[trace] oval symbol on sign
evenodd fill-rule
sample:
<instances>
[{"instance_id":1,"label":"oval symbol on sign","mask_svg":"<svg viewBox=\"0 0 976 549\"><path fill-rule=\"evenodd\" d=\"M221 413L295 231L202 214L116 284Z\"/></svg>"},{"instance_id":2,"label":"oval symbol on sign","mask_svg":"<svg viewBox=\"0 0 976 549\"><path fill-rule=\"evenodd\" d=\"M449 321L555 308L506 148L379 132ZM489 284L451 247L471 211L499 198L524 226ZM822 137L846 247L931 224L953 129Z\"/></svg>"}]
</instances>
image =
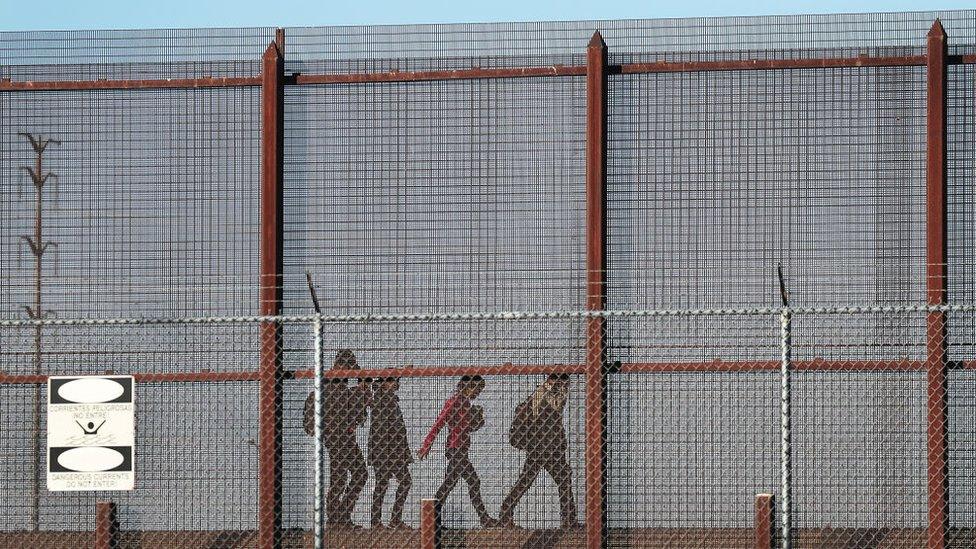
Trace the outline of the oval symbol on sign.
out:
<instances>
[{"instance_id":1,"label":"oval symbol on sign","mask_svg":"<svg viewBox=\"0 0 976 549\"><path fill-rule=\"evenodd\" d=\"M68 382L58 388L58 395L65 400L78 403L102 403L114 400L121 396L125 389L123 385L111 379L99 378L83 378Z\"/></svg>"},{"instance_id":2,"label":"oval symbol on sign","mask_svg":"<svg viewBox=\"0 0 976 549\"><path fill-rule=\"evenodd\" d=\"M102 447L80 447L68 450L59 455L57 460L60 465L70 470L80 472L97 472L110 470L122 464L124 460L124 456L116 450Z\"/></svg>"}]
</instances>

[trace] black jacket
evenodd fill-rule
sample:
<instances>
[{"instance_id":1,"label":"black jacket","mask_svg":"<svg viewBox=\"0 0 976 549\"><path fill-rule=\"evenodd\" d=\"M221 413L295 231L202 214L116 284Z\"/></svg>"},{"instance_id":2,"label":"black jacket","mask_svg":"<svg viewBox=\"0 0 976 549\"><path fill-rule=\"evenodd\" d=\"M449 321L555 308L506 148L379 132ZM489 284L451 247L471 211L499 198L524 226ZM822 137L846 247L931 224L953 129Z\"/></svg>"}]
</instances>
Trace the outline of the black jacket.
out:
<instances>
[{"instance_id":1,"label":"black jacket","mask_svg":"<svg viewBox=\"0 0 976 549\"><path fill-rule=\"evenodd\" d=\"M398 395L394 392L380 389L375 392L371 407L367 454L368 464L374 466L396 466L413 462L412 455L407 438L407 433Z\"/></svg>"}]
</instances>

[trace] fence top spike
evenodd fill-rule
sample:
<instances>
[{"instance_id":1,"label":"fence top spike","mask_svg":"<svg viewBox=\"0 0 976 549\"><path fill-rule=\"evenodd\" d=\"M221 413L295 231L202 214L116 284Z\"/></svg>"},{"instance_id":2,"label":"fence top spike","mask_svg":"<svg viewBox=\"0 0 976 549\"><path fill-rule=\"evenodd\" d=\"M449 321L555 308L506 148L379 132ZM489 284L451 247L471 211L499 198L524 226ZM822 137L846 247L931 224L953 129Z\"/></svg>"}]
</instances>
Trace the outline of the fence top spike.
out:
<instances>
[{"instance_id":1,"label":"fence top spike","mask_svg":"<svg viewBox=\"0 0 976 549\"><path fill-rule=\"evenodd\" d=\"M276 41L272 40L269 44L263 56L265 58L276 57L280 57L281 55L279 47Z\"/></svg>"},{"instance_id":2,"label":"fence top spike","mask_svg":"<svg viewBox=\"0 0 976 549\"><path fill-rule=\"evenodd\" d=\"M588 44L588 48L605 48L606 44L599 30L594 32L594 33L591 39Z\"/></svg>"},{"instance_id":3,"label":"fence top spike","mask_svg":"<svg viewBox=\"0 0 976 549\"><path fill-rule=\"evenodd\" d=\"M947 34L942 24L940 19L937 18L933 23L928 33L928 37L938 37L943 39L947 39Z\"/></svg>"}]
</instances>

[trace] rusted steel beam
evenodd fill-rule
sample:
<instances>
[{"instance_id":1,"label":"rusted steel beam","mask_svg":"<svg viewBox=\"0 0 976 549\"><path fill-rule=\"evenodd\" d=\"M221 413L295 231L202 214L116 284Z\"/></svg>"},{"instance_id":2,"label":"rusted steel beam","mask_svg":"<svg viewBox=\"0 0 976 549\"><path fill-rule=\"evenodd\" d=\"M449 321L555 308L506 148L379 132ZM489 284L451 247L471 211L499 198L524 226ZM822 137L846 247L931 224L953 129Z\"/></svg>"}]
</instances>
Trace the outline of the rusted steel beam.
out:
<instances>
[{"instance_id":1,"label":"rusted steel beam","mask_svg":"<svg viewBox=\"0 0 976 549\"><path fill-rule=\"evenodd\" d=\"M116 503L108 501L97 501L96 506L95 537L95 541L94 545L95 549L116 549L119 545L119 529Z\"/></svg>"},{"instance_id":2,"label":"rusted steel beam","mask_svg":"<svg viewBox=\"0 0 976 549\"><path fill-rule=\"evenodd\" d=\"M586 161L586 240L587 250L586 309L592 311L604 310L606 305L607 173L607 107L608 59L607 46L599 32L595 32L587 48L586 92L587 96ZM587 352L586 373L586 536L588 549L599 549L607 544L606 496L606 332L605 317L587 318L586 339Z\"/></svg>"},{"instance_id":3,"label":"rusted steel beam","mask_svg":"<svg viewBox=\"0 0 976 549\"><path fill-rule=\"evenodd\" d=\"M923 66L927 64L927 56L861 56L849 58L817 58L811 59L659 62L607 65L608 74L641 74L654 73L789 69ZM416 71L395 71L368 73L330 74L298 74L285 77L284 85L373 83L392 82L412 82L503 78L586 76L586 66L566 65L501 68L477 68L450 70ZM187 89L261 86L262 76L248 77L213 77L158 79L131 79L52 81L0 81L0 91L66 91L182 88ZM976 64L976 54L946 56L947 65ZM281 28L276 33L276 41L283 53L284 34Z\"/></svg>"},{"instance_id":4,"label":"rusted steel beam","mask_svg":"<svg viewBox=\"0 0 976 549\"><path fill-rule=\"evenodd\" d=\"M392 377L407 378L452 377L463 375L504 376L531 375L546 375L556 373L578 375L586 373L586 364L516 364L506 363L498 365L470 365L372 369L352 371L330 370L323 372L324 378L344 378L348 379ZM616 371L623 373L739 372L777 371L780 365L779 361L736 361L715 360L698 362L632 362L619 364ZM926 370L928 362L915 360L840 360L814 359L793 362L794 370L805 371L896 372ZM148 373L142 372L121 374L133 376L138 383L192 383L254 381L260 381L260 371ZM24 385L47 383L48 375L0 374L0 385ZM283 379L311 379L315 376L312 370L304 369L282 372ZM949 369L976 369L976 360L948 362Z\"/></svg>"},{"instance_id":5,"label":"rusted steel beam","mask_svg":"<svg viewBox=\"0 0 976 549\"><path fill-rule=\"evenodd\" d=\"M439 502L434 499L423 499L421 502L420 523L420 549L441 549L441 510Z\"/></svg>"},{"instance_id":6,"label":"rusted steel beam","mask_svg":"<svg viewBox=\"0 0 976 549\"><path fill-rule=\"evenodd\" d=\"M570 76L585 76L586 66L573 66L553 65L551 66L503 68L488 69L482 68L424 71L397 71L370 73L330 74L300 74L289 77L286 83L295 85L310 84L344 84L394 82L411 82L484 79L493 78L547 77Z\"/></svg>"},{"instance_id":7,"label":"rusted steel beam","mask_svg":"<svg viewBox=\"0 0 976 549\"><path fill-rule=\"evenodd\" d=\"M763 493L765 494L757 494L755 500L755 517L754 521L755 539L755 549L775 549L775 543L774 498L773 494Z\"/></svg>"},{"instance_id":8,"label":"rusted steel beam","mask_svg":"<svg viewBox=\"0 0 976 549\"><path fill-rule=\"evenodd\" d=\"M283 174L284 60L278 45L273 41L268 47L262 59L261 195L260 206L261 232L260 240L261 256L259 297L261 315L280 315L282 308L283 259ZM260 337L259 442L259 495L258 516L259 546L264 549L275 549L281 544L282 451L282 421L283 385L281 324L277 322L261 323Z\"/></svg>"},{"instance_id":9,"label":"rusted steel beam","mask_svg":"<svg viewBox=\"0 0 976 549\"><path fill-rule=\"evenodd\" d=\"M116 373L112 375L132 375L137 382L148 383L168 383L224 382L235 381L259 381L259 371L214 372L202 371L200 372L148 373ZM0 385L9 384L42 384L47 383L48 375L22 375L0 374ZM56 375L72 375L60 373ZM77 374L81 375L93 375L91 374Z\"/></svg>"},{"instance_id":10,"label":"rusted steel beam","mask_svg":"<svg viewBox=\"0 0 976 549\"><path fill-rule=\"evenodd\" d=\"M861 56L850 58L826 58L814 59L660 62L607 65L608 74L641 74L656 73L791 69L926 66L926 56L885 56L877 57ZM587 66L561 65L486 69L482 68L424 71L394 71L370 73L330 74L298 74L285 77L284 85L377 83L388 82L412 82L503 78L585 76ZM261 86L262 76L249 77L213 77L158 79L132 79L53 81L0 81L0 91L70 91L93 90L160 89L172 88L188 89ZM947 56L947 65L976 64L976 54ZM279 28L280 43L283 52L283 33Z\"/></svg>"},{"instance_id":11,"label":"rusted steel beam","mask_svg":"<svg viewBox=\"0 0 976 549\"><path fill-rule=\"evenodd\" d=\"M362 370L327 370L322 373L324 378L340 379L377 378L387 377L410 378L439 377L451 377L465 375L500 376L531 375L544 375L556 373L577 374L585 373L585 364L516 364L506 363L498 365L466 365L399 368L366 369ZM294 370L286 373L286 377L292 379L312 379L314 375L314 370Z\"/></svg>"},{"instance_id":12,"label":"rusted steel beam","mask_svg":"<svg viewBox=\"0 0 976 549\"><path fill-rule=\"evenodd\" d=\"M156 89L175 88L187 89L260 86L261 82L261 77L204 77L200 78L166 79L108 80L76 81L0 81L0 91L60 91L105 90Z\"/></svg>"},{"instance_id":13,"label":"rusted steel beam","mask_svg":"<svg viewBox=\"0 0 976 549\"><path fill-rule=\"evenodd\" d=\"M645 362L621 363L619 371L623 373L650 373L659 372L664 373L687 372L737 372L780 371L781 361L731 361L715 360L698 362ZM848 360L813 359L811 360L800 360L791 362L791 366L794 371L844 371L877 372L920 371L925 369L926 362L914 360Z\"/></svg>"},{"instance_id":14,"label":"rusted steel beam","mask_svg":"<svg viewBox=\"0 0 976 549\"><path fill-rule=\"evenodd\" d=\"M947 197L947 36L940 21L936 20L927 36L927 135L926 218L927 252L926 287L928 305L940 305L948 302ZM928 430L927 434L928 516L928 549L945 548L949 525L948 410L948 366L946 313L942 312L929 312L927 319L927 392Z\"/></svg>"},{"instance_id":15,"label":"rusted steel beam","mask_svg":"<svg viewBox=\"0 0 976 549\"><path fill-rule=\"evenodd\" d=\"M682 72L739 71L797 69L850 68L875 67L924 66L927 62L925 56L909 56L875 57L862 56L850 58L773 59L710 61L694 61L680 62L670 61L624 64L612 67L612 72L618 74L636 74Z\"/></svg>"},{"instance_id":16,"label":"rusted steel beam","mask_svg":"<svg viewBox=\"0 0 976 549\"><path fill-rule=\"evenodd\" d=\"M964 55L951 55L947 56L947 62L949 65L972 64L976 64L976 54L968 54Z\"/></svg>"}]
</instances>

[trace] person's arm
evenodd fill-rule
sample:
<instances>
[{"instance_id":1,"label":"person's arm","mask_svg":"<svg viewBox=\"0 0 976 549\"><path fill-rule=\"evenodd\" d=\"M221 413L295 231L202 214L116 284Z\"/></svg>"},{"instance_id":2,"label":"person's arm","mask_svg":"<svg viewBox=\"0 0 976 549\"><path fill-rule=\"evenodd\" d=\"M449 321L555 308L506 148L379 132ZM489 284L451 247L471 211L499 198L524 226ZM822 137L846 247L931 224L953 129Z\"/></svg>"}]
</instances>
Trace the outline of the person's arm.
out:
<instances>
[{"instance_id":1,"label":"person's arm","mask_svg":"<svg viewBox=\"0 0 976 549\"><path fill-rule=\"evenodd\" d=\"M455 400L453 397L447 400L442 409L424 440L418 452L418 456L422 459L428 455L432 445L441 430L446 423L453 410Z\"/></svg>"}]
</instances>

